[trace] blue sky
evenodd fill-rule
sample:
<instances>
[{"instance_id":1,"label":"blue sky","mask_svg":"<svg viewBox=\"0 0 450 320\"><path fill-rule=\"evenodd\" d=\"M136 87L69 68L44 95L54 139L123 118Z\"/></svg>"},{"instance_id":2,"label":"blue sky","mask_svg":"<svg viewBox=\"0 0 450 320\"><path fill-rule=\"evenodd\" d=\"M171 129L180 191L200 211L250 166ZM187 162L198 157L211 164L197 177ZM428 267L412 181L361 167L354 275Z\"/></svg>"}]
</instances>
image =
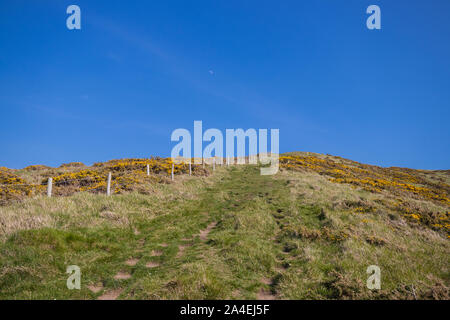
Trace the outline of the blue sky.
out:
<instances>
[{"instance_id":1,"label":"blue sky","mask_svg":"<svg viewBox=\"0 0 450 320\"><path fill-rule=\"evenodd\" d=\"M450 169L450 163L450 25L448 21L450 0L393 1L365 0L245 1L161 1L9 0L0 3L0 165L15 168L36 164L57 165L72 161L92 162L128 157L169 156L174 143L170 141L171 132L178 127L193 130L193 120L202 120L205 128L280 128L280 152L301 150L337 155L370 164L429 169ZM75 3L81 8L82 30L66 29L66 7ZM372 3L381 7L382 30L366 29L366 9Z\"/></svg>"}]
</instances>

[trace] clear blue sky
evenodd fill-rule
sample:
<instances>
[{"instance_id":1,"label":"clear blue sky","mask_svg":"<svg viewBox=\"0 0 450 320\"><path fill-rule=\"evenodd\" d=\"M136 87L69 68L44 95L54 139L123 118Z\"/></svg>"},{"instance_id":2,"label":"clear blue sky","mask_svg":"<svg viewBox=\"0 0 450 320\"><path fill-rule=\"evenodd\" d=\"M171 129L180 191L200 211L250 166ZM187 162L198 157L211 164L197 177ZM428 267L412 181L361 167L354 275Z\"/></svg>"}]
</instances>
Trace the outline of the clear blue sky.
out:
<instances>
[{"instance_id":1,"label":"clear blue sky","mask_svg":"<svg viewBox=\"0 0 450 320\"><path fill-rule=\"evenodd\" d=\"M244 1L240 0L170 1L2 0L0 7L0 165L15 168L33 164L57 165L71 161L93 162L128 157L169 156L174 143L169 142L171 133L176 128L193 129L193 120L202 120L205 128L280 128L280 152L302 150L337 155L370 164L430 169L450 169L450 24L449 20L450 0L391 1L366 0ZM66 9L72 3L81 7L82 30L72 32L66 28ZM374 3L381 7L382 29L371 31L366 28L366 7Z\"/></svg>"}]
</instances>

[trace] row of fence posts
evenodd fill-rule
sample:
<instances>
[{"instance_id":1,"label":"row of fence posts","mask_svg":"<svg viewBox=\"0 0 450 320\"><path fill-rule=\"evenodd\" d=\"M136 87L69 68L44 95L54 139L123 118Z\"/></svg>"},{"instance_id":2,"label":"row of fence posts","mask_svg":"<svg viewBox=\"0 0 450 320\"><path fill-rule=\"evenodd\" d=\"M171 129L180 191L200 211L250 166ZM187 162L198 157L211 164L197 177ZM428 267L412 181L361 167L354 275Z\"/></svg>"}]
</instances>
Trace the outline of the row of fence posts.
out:
<instances>
[{"instance_id":1,"label":"row of fence posts","mask_svg":"<svg viewBox=\"0 0 450 320\"><path fill-rule=\"evenodd\" d=\"M107 196L111 196L111 184L112 176L111 172L108 173L107 184ZM47 196L51 198L52 192L52 190L53 178L50 177L48 180L47 187ZM171 176L171 180L174 181L174 163L172 163ZM216 168L216 160L217 159L213 158L212 168L214 172ZM150 174L150 169L149 164L147 164L146 169L147 176L151 175ZM192 173L192 165L193 164L189 163L189 174L191 177ZM231 162L229 157L227 157L226 160L226 165L230 167L230 162ZM205 161L202 160L202 167L205 168ZM223 158L221 162L220 160L220 166L223 166Z\"/></svg>"}]
</instances>

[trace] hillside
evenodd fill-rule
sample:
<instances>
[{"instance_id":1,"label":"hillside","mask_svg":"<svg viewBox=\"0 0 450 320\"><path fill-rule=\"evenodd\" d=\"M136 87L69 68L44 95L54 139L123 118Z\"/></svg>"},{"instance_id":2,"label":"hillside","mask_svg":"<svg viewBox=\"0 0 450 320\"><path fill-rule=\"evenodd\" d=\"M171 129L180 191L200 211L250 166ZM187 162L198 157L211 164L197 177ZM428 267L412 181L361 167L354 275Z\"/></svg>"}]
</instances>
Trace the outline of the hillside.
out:
<instances>
[{"instance_id":1,"label":"hillside","mask_svg":"<svg viewBox=\"0 0 450 320\"><path fill-rule=\"evenodd\" d=\"M69 163L56 168L33 166L18 170L0 167L0 299L449 299L450 207L450 171L432 171L372 166L333 156L293 151L280 157L280 171L274 176L261 176L257 165L217 166L214 172L211 166L193 165L191 177L188 165L175 165L175 180L171 180L171 160L158 158L113 160L87 167L81 163ZM81 270L81 290L69 290L66 286L68 265L78 265ZM368 290L366 268L375 264L381 268L381 290ZM106 178L112 172L112 196L106 196ZM46 183L51 176L53 180L53 193L51 198L46 197ZM148 163L150 175L145 171Z\"/></svg>"}]
</instances>

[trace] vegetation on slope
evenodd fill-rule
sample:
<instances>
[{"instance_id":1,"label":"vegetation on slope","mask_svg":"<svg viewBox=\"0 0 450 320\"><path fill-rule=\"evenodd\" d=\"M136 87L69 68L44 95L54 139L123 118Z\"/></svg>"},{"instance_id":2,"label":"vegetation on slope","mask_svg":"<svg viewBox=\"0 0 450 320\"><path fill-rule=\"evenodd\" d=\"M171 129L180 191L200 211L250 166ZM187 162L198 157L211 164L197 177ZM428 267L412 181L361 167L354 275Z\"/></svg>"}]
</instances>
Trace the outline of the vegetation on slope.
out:
<instances>
[{"instance_id":1,"label":"vegetation on slope","mask_svg":"<svg viewBox=\"0 0 450 320\"><path fill-rule=\"evenodd\" d=\"M79 192L88 191L94 193L105 193L108 173L112 172L112 189L115 194L132 191L138 191L145 194L148 190L147 185L151 183L167 183L170 178L172 167L172 162L170 158L153 158L149 159L129 159L113 160L102 163L96 163L92 166L88 167L79 162L62 164L58 169L40 165L29 166L23 169L16 170L0 167L0 204L4 204L38 195L45 195L48 178L52 177L54 185L53 194L57 196L66 196ZM174 174L184 174L189 173L189 166L185 164L174 164ZM196 166L191 169L194 176L206 175L207 171L201 166ZM150 176L146 172L147 165L149 166Z\"/></svg>"},{"instance_id":2,"label":"vegetation on slope","mask_svg":"<svg viewBox=\"0 0 450 320\"><path fill-rule=\"evenodd\" d=\"M296 153L280 158L281 171L273 176L260 176L258 166L218 167L213 175L210 168L194 167L197 176L177 175L174 183L167 179L167 172L154 172L148 178L140 160L119 160L88 167L78 165L59 168L39 168L35 170L4 170L9 174L28 182L90 170L102 176L120 162L118 172L124 177L142 174L143 178L111 197L96 193L93 189L75 193L81 185L67 191L70 185L60 185L64 197L22 196L20 202L8 200L0 210L0 299L53 299L227 299L449 299L449 275L448 202L448 172L432 172L367 166L336 157ZM70 265L78 265L82 271L81 290L68 290L66 268ZM366 286L368 265L378 265L381 269L381 289L371 291ZM438 197L429 197L428 193L404 188L401 183L437 191ZM364 184L370 178L390 181L381 187ZM343 176L353 180L344 183ZM96 180L90 178L90 184L95 185Z\"/></svg>"}]
</instances>

